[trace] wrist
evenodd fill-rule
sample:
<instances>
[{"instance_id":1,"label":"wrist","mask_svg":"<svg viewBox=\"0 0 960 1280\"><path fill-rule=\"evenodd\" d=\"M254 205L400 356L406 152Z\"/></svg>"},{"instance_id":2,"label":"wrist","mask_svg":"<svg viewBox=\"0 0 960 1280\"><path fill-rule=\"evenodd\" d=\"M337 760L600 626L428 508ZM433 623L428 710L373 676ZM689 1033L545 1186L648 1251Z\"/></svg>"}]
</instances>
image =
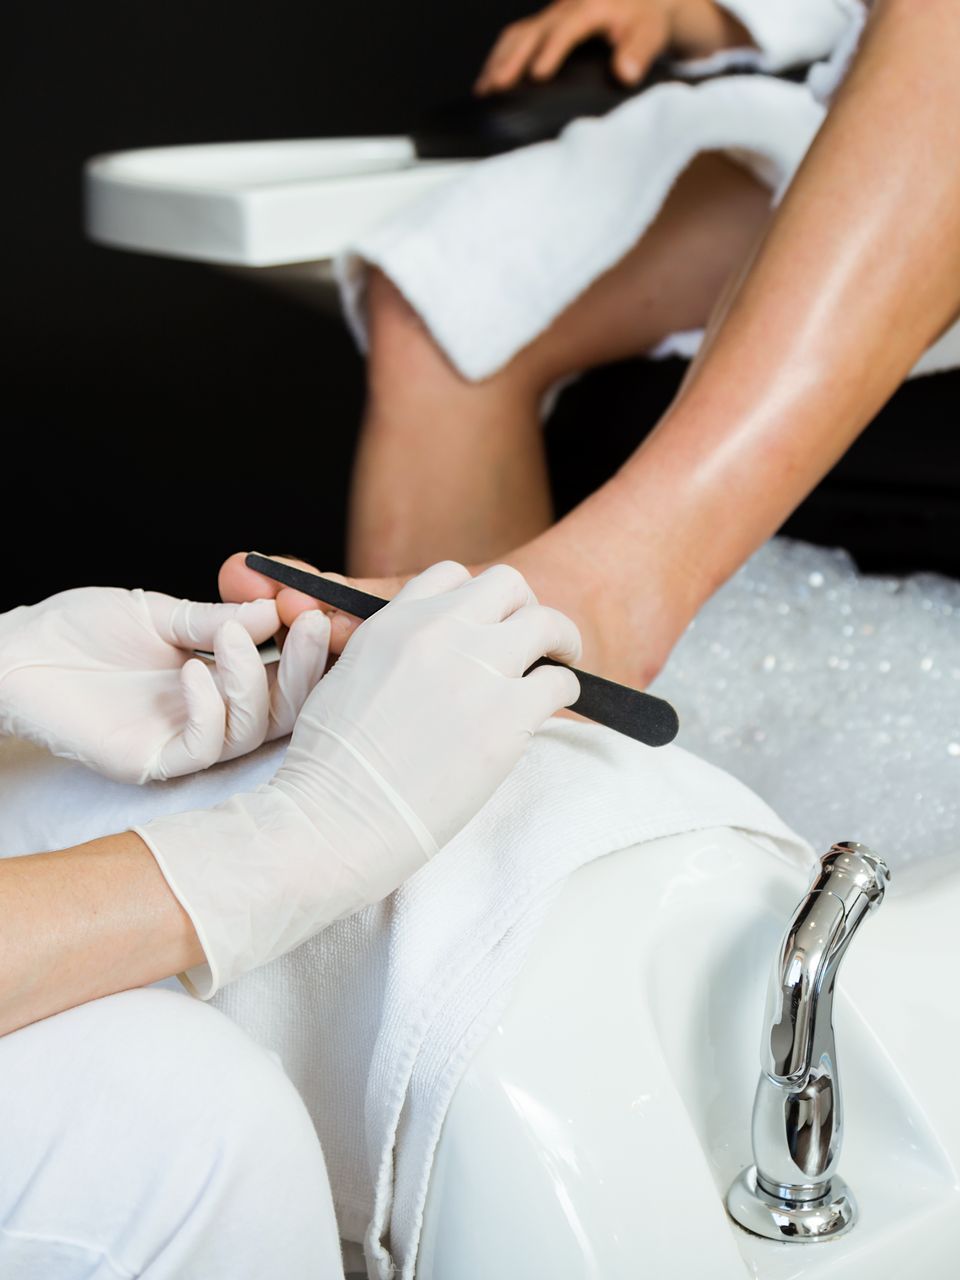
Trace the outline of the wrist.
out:
<instances>
[{"instance_id":1,"label":"wrist","mask_svg":"<svg viewBox=\"0 0 960 1280\"><path fill-rule=\"evenodd\" d=\"M731 12L713 0L679 0L674 12L673 32L675 46L685 58L695 59L707 57L728 49L755 47L755 43L749 31Z\"/></svg>"},{"instance_id":2,"label":"wrist","mask_svg":"<svg viewBox=\"0 0 960 1280\"><path fill-rule=\"evenodd\" d=\"M289 787L294 800L303 808L318 831L323 831L340 808L363 814L375 845L386 844L403 864L411 864L414 870L439 852L437 840L415 811L387 778L386 771L377 765L375 744L367 743L370 759L324 722L313 716L310 731L314 739L308 750L301 750L296 740L291 743L283 766L268 785L286 792Z\"/></svg>"},{"instance_id":3,"label":"wrist","mask_svg":"<svg viewBox=\"0 0 960 1280\"><path fill-rule=\"evenodd\" d=\"M227 983L297 947L334 922L383 899L424 865L437 846L430 835L358 758L340 744L313 741L308 749L299 747L295 736L282 767L265 786L210 809L156 819L134 831L149 848L172 892L190 920L202 947L203 961L182 975L194 994L206 1000Z\"/></svg>"}]
</instances>

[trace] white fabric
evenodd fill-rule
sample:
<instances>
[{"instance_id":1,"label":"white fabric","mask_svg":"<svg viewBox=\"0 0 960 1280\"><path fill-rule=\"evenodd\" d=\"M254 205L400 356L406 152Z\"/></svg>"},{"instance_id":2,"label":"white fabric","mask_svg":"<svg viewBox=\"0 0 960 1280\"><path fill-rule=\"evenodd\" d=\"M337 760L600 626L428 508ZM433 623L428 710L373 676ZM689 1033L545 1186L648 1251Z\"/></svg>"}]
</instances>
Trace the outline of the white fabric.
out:
<instances>
[{"instance_id":1,"label":"white fabric","mask_svg":"<svg viewBox=\"0 0 960 1280\"><path fill-rule=\"evenodd\" d=\"M284 763L267 785L206 810L165 817L135 828L151 849L167 881L195 925L207 961L185 975L193 990L205 998L243 973L292 949L331 923L384 898L427 862L481 807L512 768L547 717L579 698L579 682L569 669L548 665L523 674L544 655L571 663L579 657L581 642L576 626L558 611L539 605L519 571L502 564L473 577L465 567L450 561L437 564L408 581L388 605L355 630L334 668L313 688L299 715Z\"/></svg>"},{"instance_id":2,"label":"white fabric","mask_svg":"<svg viewBox=\"0 0 960 1280\"><path fill-rule=\"evenodd\" d=\"M216 1010L170 990L152 989L111 996L0 1037L0 1276L10 1280L334 1280L342 1277L337 1230L322 1153L306 1109L277 1061Z\"/></svg>"},{"instance_id":3,"label":"white fabric","mask_svg":"<svg viewBox=\"0 0 960 1280\"><path fill-rule=\"evenodd\" d=\"M591 283L623 257L652 224L679 174L703 151L723 151L745 166L778 197L792 178L824 118L825 107L854 50L863 22L864 7L854 0L733 0L727 5L752 33L761 49L754 62L772 68L833 53L826 64L812 70L808 86L753 75L728 77L695 86L677 83L656 86L602 118L575 121L555 140L483 161L404 208L363 235L336 264L345 314L359 345L365 350L365 284L367 263L382 268L409 301L449 359L464 377L476 381L492 375L544 331ZM914 376L960 365L960 328L957 324L926 352L913 371ZM650 355L691 357L700 345L702 330L666 336ZM714 62L745 61L745 50Z\"/></svg>"},{"instance_id":4,"label":"white fabric","mask_svg":"<svg viewBox=\"0 0 960 1280\"><path fill-rule=\"evenodd\" d=\"M869 2L863 3L858 0L837 0L838 5L845 11L847 18L845 27L840 37L833 45L828 56L817 62L811 67L807 80L808 87L817 99L826 104L830 103L846 75L855 56L865 27L869 11Z\"/></svg>"},{"instance_id":5,"label":"white fabric","mask_svg":"<svg viewBox=\"0 0 960 1280\"><path fill-rule=\"evenodd\" d=\"M749 32L760 53L759 67L767 71L778 71L826 58L842 37L850 21L852 10L859 7L855 0L719 0L721 6L734 16Z\"/></svg>"},{"instance_id":6,"label":"white fabric","mask_svg":"<svg viewBox=\"0 0 960 1280\"><path fill-rule=\"evenodd\" d=\"M590 283L620 260L652 224L676 179L699 152L736 150L771 188L778 188L790 178L822 121L824 110L803 86L752 75L728 77L694 86L675 82L657 86L599 119L576 120L558 139L486 160L406 207L364 235L337 265L347 317L363 345L365 264L374 263L389 276L420 315L439 345L464 377L479 380L495 372L545 329Z\"/></svg>"},{"instance_id":7,"label":"white fabric","mask_svg":"<svg viewBox=\"0 0 960 1280\"><path fill-rule=\"evenodd\" d=\"M391 898L325 930L319 937L219 992L217 1003L262 1043L277 1050L315 1121L327 1161L341 1234L351 1240L366 1238L372 1276L387 1277L395 1264L405 1278L413 1274L423 1203L435 1144L449 1101L474 1048L495 1023L539 923L566 877L591 859L663 835L704 828L732 826L770 838L782 854L807 859L809 851L760 800L735 780L675 747L651 750L595 725L551 720L485 808L449 845ZM210 804L265 780L279 763L279 744L195 778L136 789L109 782L75 765L51 760L19 743L0 744L0 846L7 854L60 846L168 812Z\"/></svg>"},{"instance_id":8,"label":"white fabric","mask_svg":"<svg viewBox=\"0 0 960 1280\"><path fill-rule=\"evenodd\" d=\"M279 620L273 599L239 604L199 603L141 590L91 587L65 591L41 602L0 615L0 732L25 738L67 758L80 760L110 777L135 782L182 775L252 751L266 739L289 735L306 694L323 673L330 628L324 615L318 613L293 627L278 668L266 669L255 646L278 631ZM210 666L195 655L197 648L215 652Z\"/></svg>"}]
</instances>

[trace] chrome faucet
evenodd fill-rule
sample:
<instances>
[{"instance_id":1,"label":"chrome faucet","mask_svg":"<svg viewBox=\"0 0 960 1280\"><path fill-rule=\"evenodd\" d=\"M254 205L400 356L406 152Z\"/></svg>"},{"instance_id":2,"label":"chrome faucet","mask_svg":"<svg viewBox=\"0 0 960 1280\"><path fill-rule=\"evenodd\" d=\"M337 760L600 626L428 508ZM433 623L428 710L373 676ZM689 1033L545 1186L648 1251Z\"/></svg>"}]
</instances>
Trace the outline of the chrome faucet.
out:
<instances>
[{"instance_id":1,"label":"chrome faucet","mask_svg":"<svg viewBox=\"0 0 960 1280\"><path fill-rule=\"evenodd\" d=\"M833 1025L833 1002L837 973L848 946L867 913L880 905L889 872L884 862L861 843L841 841L823 855L812 885L797 909L783 938L769 983L761 1053L761 1071L754 1104L752 1130L754 1165L736 1179L727 1196L727 1209L736 1222L753 1233L776 1240L814 1241L833 1237L854 1225L857 1213L855 1199L836 1172L843 1135L843 1110Z\"/></svg>"}]
</instances>

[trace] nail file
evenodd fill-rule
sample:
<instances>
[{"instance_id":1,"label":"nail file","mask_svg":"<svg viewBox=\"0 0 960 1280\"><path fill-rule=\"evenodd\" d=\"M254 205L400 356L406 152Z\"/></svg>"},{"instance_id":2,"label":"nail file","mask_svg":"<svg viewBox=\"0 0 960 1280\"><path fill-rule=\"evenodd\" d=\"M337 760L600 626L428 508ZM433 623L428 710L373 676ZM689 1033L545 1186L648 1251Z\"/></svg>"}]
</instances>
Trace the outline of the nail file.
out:
<instances>
[{"instance_id":1,"label":"nail file","mask_svg":"<svg viewBox=\"0 0 960 1280\"><path fill-rule=\"evenodd\" d=\"M676 737L680 725L675 709L665 700L571 667L580 681L581 696L571 709L582 715L636 740L653 747L666 745ZM302 592L352 616L367 619L390 602L384 599L256 553L246 555L247 566L276 581ZM544 665L566 665L543 657L529 669Z\"/></svg>"}]
</instances>

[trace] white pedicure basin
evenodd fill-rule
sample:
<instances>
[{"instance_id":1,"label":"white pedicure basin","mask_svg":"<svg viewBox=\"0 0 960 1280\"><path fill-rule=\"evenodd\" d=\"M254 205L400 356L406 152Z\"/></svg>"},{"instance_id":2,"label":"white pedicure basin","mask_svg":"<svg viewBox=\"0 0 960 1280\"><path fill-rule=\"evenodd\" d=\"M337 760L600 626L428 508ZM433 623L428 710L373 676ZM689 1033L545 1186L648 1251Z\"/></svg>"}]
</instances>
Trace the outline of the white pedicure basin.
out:
<instances>
[{"instance_id":1,"label":"white pedicure basin","mask_svg":"<svg viewBox=\"0 0 960 1280\"><path fill-rule=\"evenodd\" d=\"M857 934L842 964L836 1000L837 1063L846 1113L839 1171L860 1205L857 1225L835 1239L799 1243L765 1240L736 1226L725 1210L726 1192L751 1160L751 1112L757 1086L766 983L782 935L810 882L810 874L787 865L742 834L717 830L664 839L599 860L574 874L553 906L495 1032L476 1055L456 1092L442 1132L428 1197L417 1280L733 1280L904 1280L954 1280L960 1254L960 1119L955 1086L960 1037L955 975L960 967L960 868L896 874L881 909Z\"/></svg>"},{"instance_id":2,"label":"white pedicure basin","mask_svg":"<svg viewBox=\"0 0 960 1280\"><path fill-rule=\"evenodd\" d=\"M330 280L324 266L357 235L432 188L459 173L468 162L419 160L410 138L400 137L285 140L156 148L106 154L92 158L85 166L86 230L91 239L111 247L188 259L244 271L249 278L300 289Z\"/></svg>"}]
</instances>

